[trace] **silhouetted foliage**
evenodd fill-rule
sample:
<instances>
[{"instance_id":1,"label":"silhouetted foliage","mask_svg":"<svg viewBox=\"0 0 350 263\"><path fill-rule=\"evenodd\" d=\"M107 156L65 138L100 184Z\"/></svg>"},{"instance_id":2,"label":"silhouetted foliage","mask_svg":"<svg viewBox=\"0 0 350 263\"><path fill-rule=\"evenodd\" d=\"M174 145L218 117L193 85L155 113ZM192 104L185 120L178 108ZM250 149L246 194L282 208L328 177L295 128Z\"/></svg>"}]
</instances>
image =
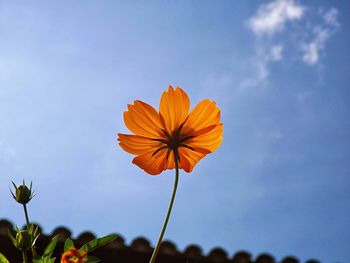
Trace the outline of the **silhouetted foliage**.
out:
<instances>
[{"instance_id":1,"label":"silhouetted foliage","mask_svg":"<svg viewBox=\"0 0 350 263\"><path fill-rule=\"evenodd\" d=\"M160 253L157 259L156 263L248 263L276 263L274 257L268 254L262 254L258 255L254 262L252 258L251 254L245 251L239 251L230 258L224 249L218 247L213 249L206 255L203 254L203 250L197 245L190 245L185 248L183 252L179 251L174 243L170 241L163 241L160 248ZM148 263L153 250L150 241L143 237L139 237L133 240L129 246L125 244L125 239L119 234L117 239L108 245L100 248L90 254L101 258L102 262L113 263ZM11 263L22 262L22 255L13 245L7 235L7 231L14 232L14 225L9 221L5 219L0 220L0 252L8 258ZM64 242L67 238L71 238L72 232L65 227L58 227L49 235L41 234L38 239L36 246L38 252L42 253L53 236L58 235L58 242L54 253L57 263L63 251ZM87 231L78 235L77 239L73 239L75 245L79 247L87 242L97 237L92 233ZM283 259L280 263L298 263L300 262L296 257L288 256ZM304 263L320 263L318 260L310 259Z\"/></svg>"}]
</instances>

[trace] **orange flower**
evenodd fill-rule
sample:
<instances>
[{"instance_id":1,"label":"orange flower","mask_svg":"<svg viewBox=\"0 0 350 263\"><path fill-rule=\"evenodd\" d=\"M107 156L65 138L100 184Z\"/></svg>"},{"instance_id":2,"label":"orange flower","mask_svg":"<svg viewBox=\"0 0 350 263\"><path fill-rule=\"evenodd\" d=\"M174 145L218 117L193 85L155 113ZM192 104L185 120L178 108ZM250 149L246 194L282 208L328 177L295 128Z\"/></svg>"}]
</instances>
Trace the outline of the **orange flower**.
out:
<instances>
[{"instance_id":1,"label":"orange flower","mask_svg":"<svg viewBox=\"0 0 350 263\"><path fill-rule=\"evenodd\" d=\"M61 258L61 263L83 263L87 261L87 256L86 252L82 252L82 254L78 249L74 248L71 248L63 254Z\"/></svg>"},{"instance_id":2,"label":"orange flower","mask_svg":"<svg viewBox=\"0 0 350 263\"><path fill-rule=\"evenodd\" d=\"M175 160L177 159L179 163L179 167L187 172L191 172L195 165L206 155L213 152L222 144L223 125L220 121L220 111L215 102L205 99L196 105L189 114L190 102L188 95L179 87L175 89L170 85L167 91L163 92L160 102L159 109L159 113L150 105L138 100L134 101L134 104L128 105L128 110L124 112L124 121L127 127L135 135L118 134L119 145L126 151L137 156L133 159L133 163L137 165L151 175L156 175L167 169L171 169L175 168Z\"/></svg>"}]
</instances>

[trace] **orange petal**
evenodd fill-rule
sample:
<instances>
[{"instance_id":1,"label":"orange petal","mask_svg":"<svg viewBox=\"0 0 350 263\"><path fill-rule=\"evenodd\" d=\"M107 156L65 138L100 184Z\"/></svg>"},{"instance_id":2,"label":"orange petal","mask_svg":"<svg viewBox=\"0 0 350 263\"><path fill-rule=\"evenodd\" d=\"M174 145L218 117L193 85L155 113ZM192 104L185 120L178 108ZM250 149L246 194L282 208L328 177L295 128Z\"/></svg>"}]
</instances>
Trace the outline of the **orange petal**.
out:
<instances>
[{"instance_id":1,"label":"orange petal","mask_svg":"<svg viewBox=\"0 0 350 263\"><path fill-rule=\"evenodd\" d=\"M167 149L165 149L160 151L154 156L152 156L152 152L148 153L138 156L133 159L133 163L140 167L142 169L149 174L153 175L157 175L161 173L162 171L166 169L166 159Z\"/></svg>"},{"instance_id":2,"label":"orange petal","mask_svg":"<svg viewBox=\"0 0 350 263\"><path fill-rule=\"evenodd\" d=\"M148 104L141 101L136 100L133 104L128 104L128 111L124 111L124 121L128 129L135 134L141 136L152 138L159 138L162 134L161 130L163 127L161 123L159 115L153 107Z\"/></svg>"},{"instance_id":3,"label":"orange petal","mask_svg":"<svg viewBox=\"0 0 350 263\"><path fill-rule=\"evenodd\" d=\"M174 169L175 167L175 160L173 151L171 151L166 162L166 169Z\"/></svg>"},{"instance_id":4,"label":"orange petal","mask_svg":"<svg viewBox=\"0 0 350 263\"><path fill-rule=\"evenodd\" d=\"M222 142L223 136L223 124L221 123L218 125L213 129L209 130L209 132L200 134L200 135L193 138L187 141L186 142L186 146L187 145L193 148L197 151L205 153L210 153L214 151L219 148Z\"/></svg>"},{"instance_id":5,"label":"orange petal","mask_svg":"<svg viewBox=\"0 0 350 263\"><path fill-rule=\"evenodd\" d=\"M118 138L119 144L126 152L137 155L142 155L151 152L155 152L161 145L162 147L162 143L152 140L148 138L136 135L118 134Z\"/></svg>"},{"instance_id":6,"label":"orange petal","mask_svg":"<svg viewBox=\"0 0 350 263\"><path fill-rule=\"evenodd\" d=\"M181 131L184 135L197 135L208 132L208 130L212 129L218 125L220 121L220 109L216 105L215 101L211 101L206 99L196 105L195 107L189 115Z\"/></svg>"},{"instance_id":7,"label":"orange petal","mask_svg":"<svg viewBox=\"0 0 350 263\"><path fill-rule=\"evenodd\" d=\"M186 148L182 147L181 147L178 149L180 161L180 168L184 169L185 171L189 173L192 172L192 171L194 167L206 154Z\"/></svg>"},{"instance_id":8,"label":"orange petal","mask_svg":"<svg viewBox=\"0 0 350 263\"><path fill-rule=\"evenodd\" d=\"M164 124L166 131L171 135L185 120L188 115L189 110L190 106L190 101L188 96L182 89L178 87L174 90L173 86L169 86L168 91L163 92L160 103L159 109L160 115Z\"/></svg>"}]
</instances>

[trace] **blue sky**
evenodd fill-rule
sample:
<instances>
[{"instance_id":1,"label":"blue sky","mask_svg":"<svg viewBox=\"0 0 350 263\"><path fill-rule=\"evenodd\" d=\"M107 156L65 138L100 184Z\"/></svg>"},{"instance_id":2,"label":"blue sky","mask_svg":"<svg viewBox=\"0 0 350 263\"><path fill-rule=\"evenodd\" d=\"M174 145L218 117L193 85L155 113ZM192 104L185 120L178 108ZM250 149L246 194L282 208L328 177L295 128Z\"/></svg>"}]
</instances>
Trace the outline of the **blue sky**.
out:
<instances>
[{"instance_id":1,"label":"blue sky","mask_svg":"<svg viewBox=\"0 0 350 263\"><path fill-rule=\"evenodd\" d=\"M130 243L134 237L143 236L155 243L165 214L173 183L173 170L156 177L149 176L131 163L133 156L124 152L116 143L117 132L127 133L122 116L127 104L139 99L157 107L161 94L169 84L182 87L190 96L192 107L205 97L215 100L221 109L224 126L224 140L221 148L201 161L191 174L181 173L179 188L166 237L175 242L180 250L192 243L201 245L205 253L217 246L223 247L230 255L241 249L248 250L255 256L262 252L269 252L278 259L291 254L302 260L316 258L325 262L349 262L350 228L349 198L350 168L349 68L350 64L349 3L345 1L236 1L138 1L0 1L0 218L6 218L21 226L24 222L22 211L11 199L8 189L11 181L33 181L37 197L29 204L30 218L41 224L45 233L49 233L60 224L72 229L74 236L85 230L93 230L98 236L117 231Z\"/></svg>"}]
</instances>

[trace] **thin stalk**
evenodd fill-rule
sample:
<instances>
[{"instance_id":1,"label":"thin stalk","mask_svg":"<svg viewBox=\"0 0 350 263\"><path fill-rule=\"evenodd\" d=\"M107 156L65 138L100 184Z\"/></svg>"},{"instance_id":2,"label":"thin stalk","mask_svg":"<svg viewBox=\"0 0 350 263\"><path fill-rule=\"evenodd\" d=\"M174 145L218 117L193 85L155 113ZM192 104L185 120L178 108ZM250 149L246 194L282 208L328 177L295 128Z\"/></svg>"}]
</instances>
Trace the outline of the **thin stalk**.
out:
<instances>
[{"instance_id":1,"label":"thin stalk","mask_svg":"<svg viewBox=\"0 0 350 263\"><path fill-rule=\"evenodd\" d=\"M27 230L29 234L30 229L30 225L28 213L27 209L26 204L23 204L25 216L27 226ZM33 257L36 256L36 250L33 244L32 249L31 247ZM25 255L26 257L26 254Z\"/></svg>"},{"instance_id":2,"label":"thin stalk","mask_svg":"<svg viewBox=\"0 0 350 263\"><path fill-rule=\"evenodd\" d=\"M23 204L25 216L27 227L28 233L30 228L29 218L27 210L26 204Z\"/></svg>"},{"instance_id":3,"label":"thin stalk","mask_svg":"<svg viewBox=\"0 0 350 263\"><path fill-rule=\"evenodd\" d=\"M28 263L28 261L26 251L22 251L23 261L23 263Z\"/></svg>"},{"instance_id":4,"label":"thin stalk","mask_svg":"<svg viewBox=\"0 0 350 263\"><path fill-rule=\"evenodd\" d=\"M174 202L177 189L179 177L179 158L177 150L174 150L175 164L175 180L172 194L167 213L164 221L163 226L161 230L160 235L150 260L149 263L154 263L156 259L166 228L169 220L173 205Z\"/></svg>"}]
</instances>

